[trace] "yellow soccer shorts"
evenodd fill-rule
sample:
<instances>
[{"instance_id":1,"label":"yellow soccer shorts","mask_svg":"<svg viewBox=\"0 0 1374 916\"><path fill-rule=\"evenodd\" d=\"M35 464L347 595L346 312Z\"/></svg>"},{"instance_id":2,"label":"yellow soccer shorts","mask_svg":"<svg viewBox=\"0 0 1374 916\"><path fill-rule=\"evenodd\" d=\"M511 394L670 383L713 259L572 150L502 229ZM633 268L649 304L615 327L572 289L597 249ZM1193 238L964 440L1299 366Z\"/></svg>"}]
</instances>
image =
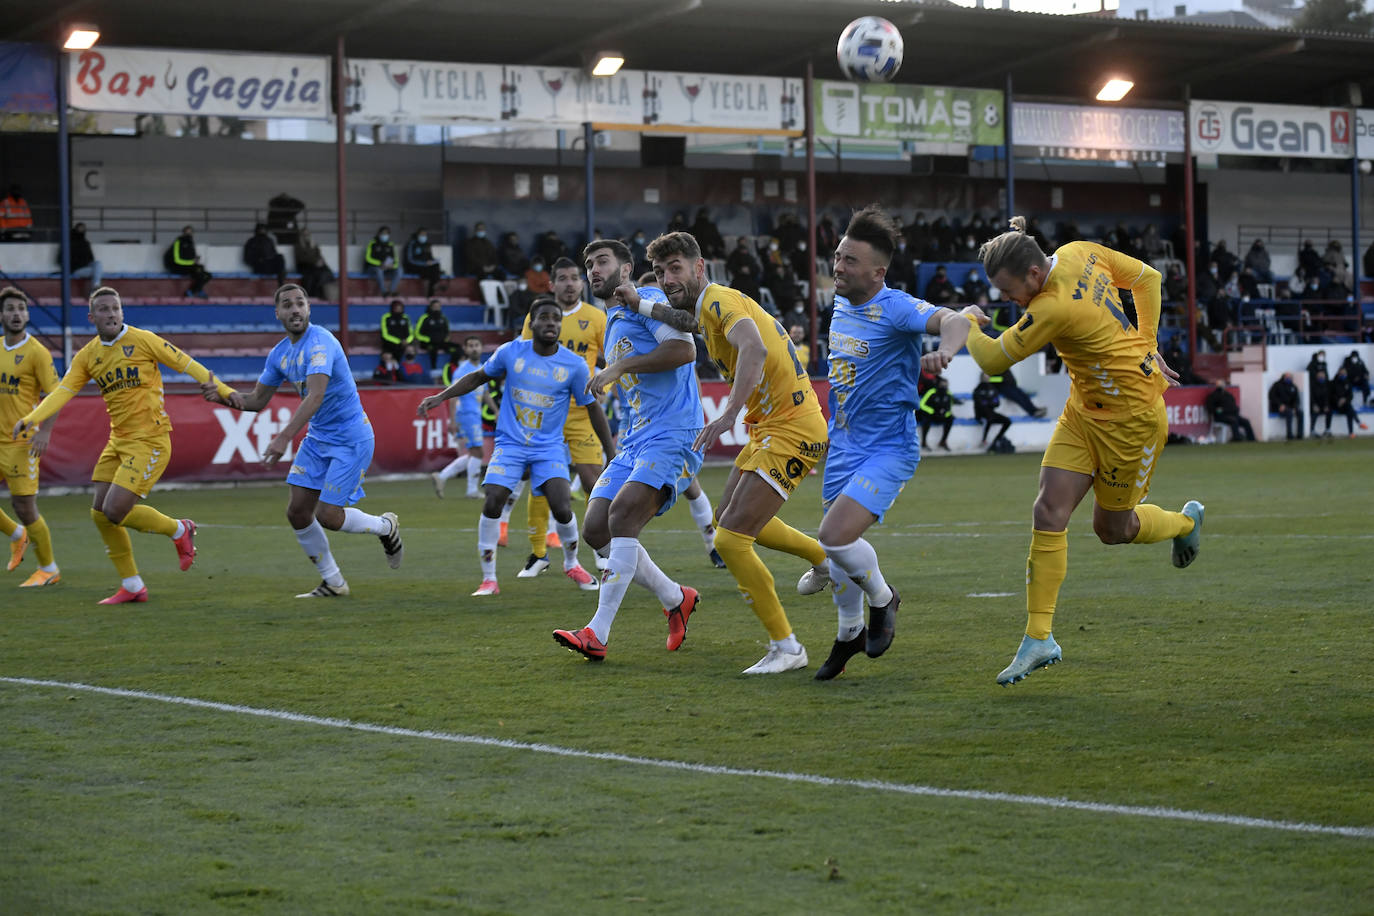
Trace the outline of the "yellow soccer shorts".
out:
<instances>
[{"instance_id":1,"label":"yellow soccer shorts","mask_svg":"<svg viewBox=\"0 0 1374 916\"><path fill-rule=\"evenodd\" d=\"M1058 421L1042 461L1042 466L1092 475L1095 499L1102 508L1111 511L1126 511L1134 508L1148 493L1153 471L1167 441L1168 428L1166 408L1162 396L1147 410L1124 419L1098 420L1089 418L1070 401Z\"/></svg>"},{"instance_id":2,"label":"yellow soccer shorts","mask_svg":"<svg viewBox=\"0 0 1374 916\"><path fill-rule=\"evenodd\" d=\"M750 427L749 440L736 458L735 466L745 473L752 472L758 474L786 500L825 454L829 445L827 424L824 416L818 408L813 412L776 421L769 421Z\"/></svg>"},{"instance_id":3,"label":"yellow soccer shorts","mask_svg":"<svg viewBox=\"0 0 1374 916\"><path fill-rule=\"evenodd\" d=\"M15 497L36 495L38 491L39 471L39 459L30 453L31 445L29 441L6 443L0 446L0 477L6 481L11 495Z\"/></svg>"},{"instance_id":4,"label":"yellow soccer shorts","mask_svg":"<svg viewBox=\"0 0 1374 916\"><path fill-rule=\"evenodd\" d=\"M92 473L92 481L114 484L135 493L141 497L146 497L165 470L171 456L170 435L145 439L125 439L112 437L102 451Z\"/></svg>"},{"instance_id":5,"label":"yellow soccer shorts","mask_svg":"<svg viewBox=\"0 0 1374 916\"><path fill-rule=\"evenodd\" d=\"M564 438L569 450L571 463L575 465L591 465L599 468L606 464L602 444L595 434L587 414L586 408L574 405L569 408L568 417L564 427Z\"/></svg>"}]
</instances>

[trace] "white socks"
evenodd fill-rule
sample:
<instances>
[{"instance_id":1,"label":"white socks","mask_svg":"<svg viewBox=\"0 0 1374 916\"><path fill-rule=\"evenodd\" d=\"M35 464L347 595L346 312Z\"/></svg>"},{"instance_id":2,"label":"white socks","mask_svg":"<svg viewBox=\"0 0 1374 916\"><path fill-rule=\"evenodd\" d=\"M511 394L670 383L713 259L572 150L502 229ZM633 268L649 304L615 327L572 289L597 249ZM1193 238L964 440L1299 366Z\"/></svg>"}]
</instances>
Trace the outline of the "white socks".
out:
<instances>
[{"instance_id":1,"label":"white socks","mask_svg":"<svg viewBox=\"0 0 1374 916\"><path fill-rule=\"evenodd\" d=\"M635 580L636 569L642 549L637 538L613 537L609 544L609 562L606 573L601 582L596 613L588 625L600 641L605 643L608 639L611 626L631 582Z\"/></svg>"},{"instance_id":2,"label":"white socks","mask_svg":"<svg viewBox=\"0 0 1374 916\"><path fill-rule=\"evenodd\" d=\"M694 522L698 527L708 550L713 549L714 526L713 521L713 510L709 500L704 491L695 499L686 499L689 511Z\"/></svg>"},{"instance_id":3,"label":"white socks","mask_svg":"<svg viewBox=\"0 0 1374 916\"><path fill-rule=\"evenodd\" d=\"M362 533L384 536L393 533L393 527L390 520L368 514L358 509L350 507L344 509L344 521L340 530L349 533Z\"/></svg>"},{"instance_id":4,"label":"white socks","mask_svg":"<svg viewBox=\"0 0 1374 916\"><path fill-rule=\"evenodd\" d=\"M26 530L25 526L23 524L19 524L9 538L13 542L19 541L23 536Z\"/></svg>"},{"instance_id":5,"label":"white socks","mask_svg":"<svg viewBox=\"0 0 1374 916\"><path fill-rule=\"evenodd\" d=\"M296 538L310 560L316 567L325 583L333 587L344 584L344 580L330 550L326 532L317 520L313 520L308 528L293 530Z\"/></svg>"},{"instance_id":6,"label":"white socks","mask_svg":"<svg viewBox=\"0 0 1374 916\"><path fill-rule=\"evenodd\" d=\"M669 609L676 607L682 603L683 593L680 587L659 568L640 543L638 550L638 560L635 567L634 582L654 593L664 608Z\"/></svg>"},{"instance_id":7,"label":"white socks","mask_svg":"<svg viewBox=\"0 0 1374 916\"><path fill-rule=\"evenodd\" d=\"M140 575L137 575L121 580L121 585L127 592L136 593L145 588L145 584Z\"/></svg>"},{"instance_id":8,"label":"white socks","mask_svg":"<svg viewBox=\"0 0 1374 916\"><path fill-rule=\"evenodd\" d=\"M800 653L803 649L802 645L796 638L794 633L789 633L789 635L783 639L779 640L770 640L770 646L775 646L780 648L788 654L794 655Z\"/></svg>"},{"instance_id":9,"label":"white socks","mask_svg":"<svg viewBox=\"0 0 1374 916\"><path fill-rule=\"evenodd\" d=\"M851 543L837 546L820 543L832 564L836 565L865 592L871 607L883 607L892 601L892 593L879 568L876 552L866 540L859 538Z\"/></svg>"},{"instance_id":10,"label":"white socks","mask_svg":"<svg viewBox=\"0 0 1374 916\"><path fill-rule=\"evenodd\" d=\"M186 529L183 521L178 520L172 537L174 540L183 536Z\"/></svg>"},{"instance_id":11,"label":"white socks","mask_svg":"<svg viewBox=\"0 0 1374 916\"><path fill-rule=\"evenodd\" d=\"M482 577L483 582L496 580L496 552L500 529L500 519L492 519L483 514L479 516L478 531L478 546Z\"/></svg>"},{"instance_id":12,"label":"white socks","mask_svg":"<svg viewBox=\"0 0 1374 916\"><path fill-rule=\"evenodd\" d=\"M828 564L832 585L832 596L838 612L838 622L837 641L847 642L855 638L864 627L864 593L861 589L835 561L830 560Z\"/></svg>"},{"instance_id":13,"label":"white socks","mask_svg":"<svg viewBox=\"0 0 1374 916\"><path fill-rule=\"evenodd\" d=\"M575 513L572 513L568 523L564 524L553 520L554 528L561 541L564 555L564 570L569 570L579 565L577 557L579 531Z\"/></svg>"},{"instance_id":14,"label":"white socks","mask_svg":"<svg viewBox=\"0 0 1374 916\"><path fill-rule=\"evenodd\" d=\"M520 481L511 491L502 511L499 522L508 522L515 504L523 493L526 485L525 481Z\"/></svg>"},{"instance_id":15,"label":"white socks","mask_svg":"<svg viewBox=\"0 0 1374 916\"><path fill-rule=\"evenodd\" d=\"M440 479L445 480L451 479L466 470L471 459L468 454L462 454L438 472Z\"/></svg>"}]
</instances>

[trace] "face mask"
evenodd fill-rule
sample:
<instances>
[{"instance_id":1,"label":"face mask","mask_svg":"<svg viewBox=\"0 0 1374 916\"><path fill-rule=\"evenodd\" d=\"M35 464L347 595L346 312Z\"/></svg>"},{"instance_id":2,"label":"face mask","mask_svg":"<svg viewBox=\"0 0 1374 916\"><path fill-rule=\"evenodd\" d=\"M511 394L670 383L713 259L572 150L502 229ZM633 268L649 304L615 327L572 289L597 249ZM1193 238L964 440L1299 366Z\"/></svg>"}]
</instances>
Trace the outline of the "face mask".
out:
<instances>
[{"instance_id":1,"label":"face mask","mask_svg":"<svg viewBox=\"0 0 1374 916\"><path fill-rule=\"evenodd\" d=\"M898 250L904 251L907 246L904 240L898 243Z\"/></svg>"},{"instance_id":2,"label":"face mask","mask_svg":"<svg viewBox=\"0 0 1374 916\"><path fill-rule=\"evenodd\" d=\"M972 240L966 240L966 247L969 249L973 249L976 243Z\"/></svg>"},{"instance_id":3,"label":"face mask","mask_svg":"<svg viewBox=\"0 0 1374 916\"><path fill-rule=\"evenodd\" d=\"M523 280L517 282L518 289L523 290L527 290L527 283Z\"/></svg>"},{"instance_id":4,"label":"face mask","mask_svg":"<svg viewBox=\"0 0 1374 916\"><path fill-rule=\"evenodd\" d=\"M379 234L379 239L381 242L385 242L389 241L390 236L386 233Z\"/></svg>"},{"instance_id":5,"label":"face mask","mask_svg":"<svg viewBox=\"0 0 1374 916\"><path fill-rule=\"evenodd\" d=\"M418 242L423 244L427 242L427 235L422 234L417 237Z\"/></svg>"},{"instance_id":6,"label":"face mask","mask_svg":"<svg viewBox=\"0 0 1374 916\"><path fill-rule=\"evenodd\" d=\"M642 244L644 241L644 236L640 235L636 235L634 239L635 243Z\"/></svg>"},{"instance_id":7,"label":"face mask","mask_svg":"<svg viewBox=\"0 0 1374 916\"><path fill-rule=\"evenodd\" d=\"M806 250L806 243L799 243L797 246L797 250L803 252Z\"/></svg>"},{"instance_id":8,"label":"face mask","mask_svg":"<svg viewBox=\"0 0 1374 916\"><path fill-rule=\"evenodd\" d=\"M923 219L917 219L915 224L919 227L925 225L925 220Z\"/></svg>"},{"instance_id":9,"label":"face mask","mask_svg":"<svg viewBox=\"0 0 1374 916\"><path fill-rule=\"evenodd\" d=\"M532 266L535 271L538 272L543 270L543 264L539 262L535 262Z\"/></svg>"},{"instance_id":10,"label":"face mask","mask_svg":"<svg viewBox=\"0 0 1374 916\"><path fill-rule=\"evenodd\" d=\"M769 251L779 251L779 245L775 243L769 245Z\"/></svg>"},{"instance_id":11,"label":"face mask","mask_svg":"<svg viewBox=\"0 0 1374 916\"><path fill-rule=\"evenodd\" d=\"M1209 268L1209 274L1215 277L1218 275L1218 268Z\"/></svg>"},{"instance_id":12,"label":"face mask","mask_svg":"<svg viewBox=\"0 0 1374 916\"><path fill-rule=\"evenodd\" d=\"M475 237L480 238L485 238L486 234L485 230L479 230L475 232Z\"/></svg>"}]
</instances>

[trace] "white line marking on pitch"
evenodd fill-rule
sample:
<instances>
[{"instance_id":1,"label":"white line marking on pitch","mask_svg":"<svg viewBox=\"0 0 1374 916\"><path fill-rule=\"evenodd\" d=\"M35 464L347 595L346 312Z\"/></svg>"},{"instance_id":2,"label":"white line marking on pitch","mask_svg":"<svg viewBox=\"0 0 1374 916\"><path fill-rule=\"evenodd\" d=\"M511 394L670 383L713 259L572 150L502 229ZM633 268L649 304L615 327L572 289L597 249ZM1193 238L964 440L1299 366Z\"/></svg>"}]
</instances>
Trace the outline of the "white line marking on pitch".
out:
<instances>
[{"instance_id":1,"label":"white line marking on pitch","mask_svg":"<svg viewBox=\"0 0 1374 916\"><path fill-rule=\"evenodd\" d=\"M1013 597L1018 593L1002 592L981 592L977 593L970 593L965 597L974 598L990 598Z\"/></svg>"},{"instance_id":2,"label":"white line marking on pitch","mask_svg":"<svg viewBox=\"0 0 1374 916\"><path fill-rule=\"evenodd\" d=\"M959 790L884 781L828 777L814 774L729 767L660 759L487 737L402 728L189 698L121 688L111 688L79 683L0 676L0 682L36 687L49 687L158 702L290 722L393 736L540 753L563 757L622 763L702 774L753 777L815 785L859 788L906 795L997 802L1105 814L1254 828L1290 832L1374 839L1374 827L1333 826L1149 806L1136 806L1077 801L1069 799L974 790Z\"/></svg>"}]
</instances>

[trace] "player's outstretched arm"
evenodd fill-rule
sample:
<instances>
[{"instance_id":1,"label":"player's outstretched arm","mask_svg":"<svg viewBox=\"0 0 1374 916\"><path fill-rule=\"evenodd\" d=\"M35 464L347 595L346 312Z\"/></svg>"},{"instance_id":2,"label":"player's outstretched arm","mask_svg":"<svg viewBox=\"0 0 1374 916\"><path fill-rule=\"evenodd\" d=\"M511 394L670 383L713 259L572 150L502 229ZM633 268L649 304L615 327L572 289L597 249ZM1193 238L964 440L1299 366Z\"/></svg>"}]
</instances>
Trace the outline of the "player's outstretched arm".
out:
<instances>
[{"instance_id":1,"label":"player's outstretched arm","mask_svg":"<svg viewBox=\"0 0 1374 916\"><path fill-rule=\"evenodd\" d=\"M931 373L938 374L949 365L953 358L966 345L971 327L970 323L964 315L945 308L939 308L931 317L934 321L926 321L929 332L939 336L940 344L937 349L926 354L921 358L922 368ZM975 306L968 307L977 311L979 315L984 314Z\"/></svg>"},{"instance_id":2,"label":"player's outstretched arm","mask_svg":"<svg viewBox=\"0 0 1374 916\"><path fill-rule=\"evenodd\" d=\"M607 366L590 379L586 390L598 397L621 376L630 373L642 374L669 371L695 361L696 351L694 343L678 339L664 341L648 353L626 357Z\"/></svg>"},{"instance_id":3,"label":"player's outstretched arm","mask_svg":"<svg viewBox=\"0 0 1374 916\"><path fill-rule=\"evenodd\" d=\"M222 392L221 388L226 387L209 372L207 380L200 383L203 398L210 403L217 403L240 411L247 410L257 411L269 401L276 387L269 388L259 382L253 392L247 396L230 387L227 395ZM245 406L249 398L255 398L259 393L259 389L264 389L268 392L261 402L250 408Z\"/></svg>"},{"instance_id":4,"label":"player's outstretched arm","mask_svg":"<svg viewBox=\"0 0 1374 916\"><path fill-rule=\"evenodd\" d=\"M485 386L491 379L483 370L477 369L461 377L439 393L428 396L421 401L417 408L417 416L427 417L429 411L449 399L467 394L481 386Z\"/></svg>"}]
</instances>

